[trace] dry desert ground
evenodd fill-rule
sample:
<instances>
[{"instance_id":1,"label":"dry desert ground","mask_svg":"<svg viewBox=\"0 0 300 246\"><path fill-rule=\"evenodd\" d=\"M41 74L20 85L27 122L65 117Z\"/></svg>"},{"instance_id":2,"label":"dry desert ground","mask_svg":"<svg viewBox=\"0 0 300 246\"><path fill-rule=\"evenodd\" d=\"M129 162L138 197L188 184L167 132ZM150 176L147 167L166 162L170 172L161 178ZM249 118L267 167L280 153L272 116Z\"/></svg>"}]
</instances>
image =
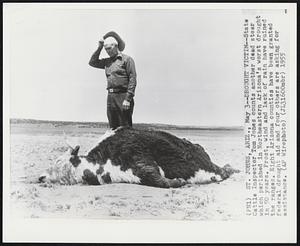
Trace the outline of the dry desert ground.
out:
<instances>
[{"instance_id":1,"label":"dry desert ground","mask_svg":"<svg viewBox=\"0 0 300 246\"><path fill-rule=\"evenodd\" d=\"M64 130L71 142L81 145L80 152L88 151L97 141L106 129L84 126L73 125L37 124L11 124L10 147L10 163L3 163L10 166L10 194L11 216L34 218L76 218L129 219L165 219L188 220L240 220L244 213L244 173L243 130L166 130L180 137L184 137L192 142L202 145L216 164L222 166L228 163L241 171L223 182L203 185L189 185L179 188L164 189L132 184L110 184L99 186L76 185L70 186L57 184L53 185L45 185L37 182L39 175L67 149L63 135Z\"/></svg>"}]
</instances>

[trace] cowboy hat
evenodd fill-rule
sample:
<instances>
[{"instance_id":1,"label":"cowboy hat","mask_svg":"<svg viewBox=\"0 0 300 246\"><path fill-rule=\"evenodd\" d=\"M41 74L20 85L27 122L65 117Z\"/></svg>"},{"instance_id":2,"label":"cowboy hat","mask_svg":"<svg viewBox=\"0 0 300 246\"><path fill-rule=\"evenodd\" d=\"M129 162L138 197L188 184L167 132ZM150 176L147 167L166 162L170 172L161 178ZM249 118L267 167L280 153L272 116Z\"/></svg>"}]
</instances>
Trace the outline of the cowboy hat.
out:
<instances>
[{"instance_id":1,"label":"cowboy hat","mask_svg":"<svg viewBox=\"0 0 300 246\"><path fill-rule=\"evenodd\" d=\"M125 48L125 43L117 33L113 31L111 31L107 33L103 36L103 39L105 39L109 37L112 37L116 39L118 43L118 47L120 51L123 51Z\"/></svg>"}]
</instances>

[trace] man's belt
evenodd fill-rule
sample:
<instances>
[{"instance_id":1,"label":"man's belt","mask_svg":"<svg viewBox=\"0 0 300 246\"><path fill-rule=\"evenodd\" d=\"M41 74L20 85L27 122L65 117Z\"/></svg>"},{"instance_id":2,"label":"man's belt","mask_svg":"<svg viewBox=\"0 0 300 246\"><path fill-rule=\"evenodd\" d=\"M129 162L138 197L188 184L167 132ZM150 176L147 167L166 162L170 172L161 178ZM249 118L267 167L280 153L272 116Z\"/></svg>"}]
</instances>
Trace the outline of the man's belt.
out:
<instances>
[{"instance_id":1,"label":"man's belt","mask_svg":"<svg viewBox=\"0 0 300 246\"><path fill-rule=\"evenodd\" d=\"M109 93L126 93L127 91L127 89L113 88L109 88L107 89Z\"/></svg>"}]
</instances>

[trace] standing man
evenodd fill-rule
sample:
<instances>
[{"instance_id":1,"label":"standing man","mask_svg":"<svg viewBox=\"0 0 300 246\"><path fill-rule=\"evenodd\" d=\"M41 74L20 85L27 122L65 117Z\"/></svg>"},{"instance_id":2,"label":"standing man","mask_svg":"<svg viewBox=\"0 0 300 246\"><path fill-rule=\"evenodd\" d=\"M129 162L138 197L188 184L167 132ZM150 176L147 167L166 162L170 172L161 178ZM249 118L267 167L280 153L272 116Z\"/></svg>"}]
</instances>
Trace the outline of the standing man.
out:
<instances>
[{"instance_id":1,"label":"standing man","mask_svg":"<svg viewBox=\"0 0 300 246\"><path fill-rule=\"evenodd\" d=\"M93 54L88 64L96 68L105 69L105 73L107 78L107 88L108 92L107 101L107 115L110 128L115 129L120 126L128 126L132 127L132 117L134 105L134 101L133 98L135 94L136 83L136 73L134 60L129 56L121 53L125 47L125 43L116 32L111 31L104 35L103 38L99 42L98 49ZM103 47L104 47L110 58L99 59L99 56Z\"/></svg>"}]
</instances>

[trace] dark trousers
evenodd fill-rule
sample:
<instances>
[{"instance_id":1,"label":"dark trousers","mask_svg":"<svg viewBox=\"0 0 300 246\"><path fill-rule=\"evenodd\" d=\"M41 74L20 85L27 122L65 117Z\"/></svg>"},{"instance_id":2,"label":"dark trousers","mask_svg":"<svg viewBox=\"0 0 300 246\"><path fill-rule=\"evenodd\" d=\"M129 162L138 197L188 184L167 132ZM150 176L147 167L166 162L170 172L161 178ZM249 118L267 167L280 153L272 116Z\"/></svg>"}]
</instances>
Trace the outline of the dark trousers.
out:
<instances>
[{"instance_id":1,"label":"dark trousers","mask_svg":"<svg viewBox=\"0 0 300 246\"><path fill-rule=\"evenodd\" d=\"M130 103L130 107L128 110L124 110L122 106L124 100L126 95L126 93L108 93L107 102L107 115L109 123L110 128L115 129L120 126L128 126L132 127L132 117L134 105L134 100L132 99Z\"/></svg>"}]
</instances>

